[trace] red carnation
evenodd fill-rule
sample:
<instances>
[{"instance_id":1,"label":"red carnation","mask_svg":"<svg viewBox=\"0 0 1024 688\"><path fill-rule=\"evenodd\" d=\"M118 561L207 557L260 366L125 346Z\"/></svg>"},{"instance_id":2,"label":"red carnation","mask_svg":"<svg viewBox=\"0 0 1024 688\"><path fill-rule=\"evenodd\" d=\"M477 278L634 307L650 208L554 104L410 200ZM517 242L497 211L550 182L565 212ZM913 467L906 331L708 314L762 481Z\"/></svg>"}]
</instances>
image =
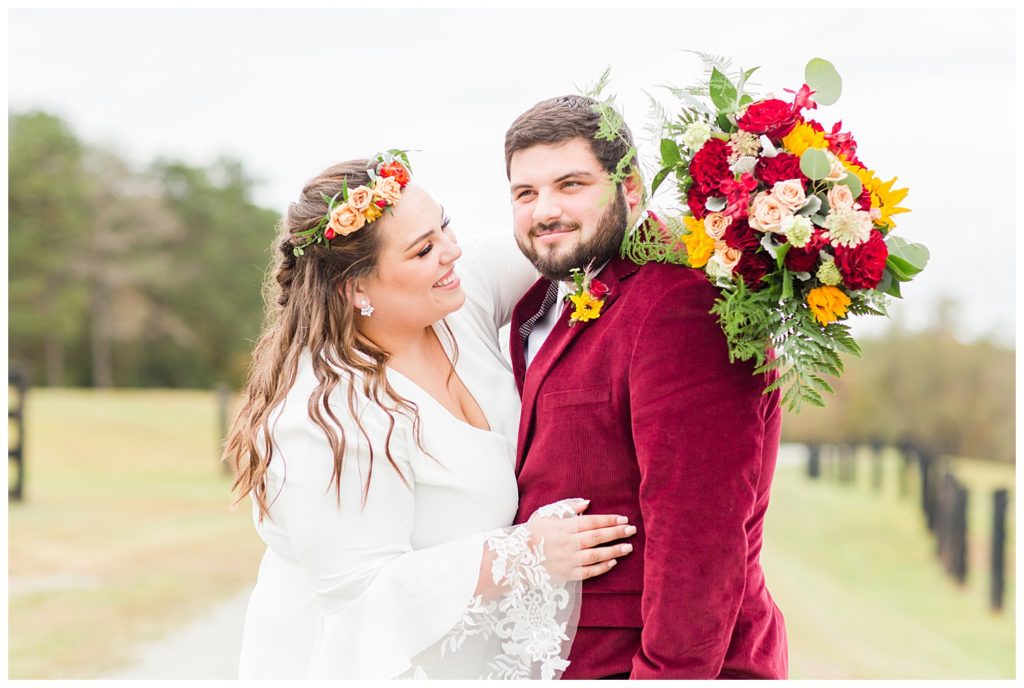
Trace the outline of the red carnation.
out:
<instances>
[{"instance_id":1,"label":"red carnation","mask_svg":"<svg viewBox=\"0 0 1024 688\"><path fill-rule=\"evenodd\" d=\"M878 230L872 230L869 239L861 244L851 248L847 248L840 245L835 248L835 262L843 278L844 284L851 289L873 289L879 284L882 278L888 254L888 250L882 235Z\"/></svg>"},{"instance_id":2,"label":"red carnation","mask_svg":"<svg viewBox=\"0 0 1024 688\"><path fill-rule=\"evenodd\" d=\"M716 138L711 138L695 154L690 164L690 174L694 182L703 194L712 195L718 188L723 179L732 177L728 161L729 150L726 142Z\"/></svg>"},{"instance_id":3,"label":"red carnation","mask_svg":"<svg viewBox=\"0 0 1024 688\"><path fill-rule=\"evenodd\" d=\"M393 178L403 189L410 180L409 171L397 160L393 161L380 167L377 174L380 176Z\"/></svg>"},{"instance_id":4,"label":"red carnation","mask_svg":"<svg viewBox=\"0 0 1024 688\"><path fill-rule=\"evenodd\" d=\"M797 112L790 104L778 99L768 99L751 104L744 114L737 122L738 127L743 130L757 135L766 134L770 139L777 140L788 134L799 119Z\"/></svg>"},{"instance_id":5,"label":"red carnation","mask_svg":"<svg viewBox=\"0 0 1024 688\"><path fill-rule=\"evenodd\" d=\"M804 176L800 169L800 157L788 153L780 152L774 157L760 157L755 166L754 175L769 187L780 181L785 181L791 179L800 179L806 190L806 185L809 180Z\"/></svg>"},{"instance_id":6,"label":"red carnation","mask_svg":"<svg viewBox=\"0 0 1024 688\"><path fill-rule=\"evenodd\" d=\"M591 295L596 299L600 299L609 293L609 289L607 285L595 278L591 280L589 291Z\"/></svg>"},{"instance_id":7,"label":"red carnation","mask_svg":"<svg viewBox=\"0 0 1024 688\"><path fill-rule=\"evenodd\" d=\"M815 229L814 233L806 245L801 248L791 246L786 255L784 261L786 268L792 272L813 272L819 259L820 251L828 242L821 235L821 229Z\"/></svg>"},{"instance_id":8,"label":"red carnation","mask_svg":"<svg viewBox=\"0 0 1024 688\"><path fill-rule=\"evenodd\" d=\"M745 219L733 222L725 231L722 238L725 243L730 247L744 251L753 251L757 249L760 243L758 236Z\"/></svg>"},{"instance_id":9,"label":"red carnation","mask_svg":"<svg viewBox=\"0 0 1024 688\"><path fill-rule=\"evenodd\" d=\"M764 287L765 283L761 281L764 276L767 275L771 268L773 263L767 255L763 253L756 253L744 251L739 262L733 270L733 273L740 275L749 289L757 291Z\"/></svg>"},{"instance_id":10,"label":"red carnation","mask_svg":"<svg viewBox=\"0 0 1024 688\"><path fill-rule=\"evenodd\" d=\"M867 186L863 186L860 196L855 201L860 204L860 209L867 211L871 209L871 193Z\"/></svg>"},{"instance_id":11,"label":"red carnation","mask_svg":"<svg viewBox=\"0 0 1024 688\"><path fill-rule=\"evenodd\" d=\"M697 184L692 184L688 192L687 201L688 208L695 218L699 219L703 219L707 213L705 205L710 193L704 191L699 188Z\"/></svg>"}]
</instances>

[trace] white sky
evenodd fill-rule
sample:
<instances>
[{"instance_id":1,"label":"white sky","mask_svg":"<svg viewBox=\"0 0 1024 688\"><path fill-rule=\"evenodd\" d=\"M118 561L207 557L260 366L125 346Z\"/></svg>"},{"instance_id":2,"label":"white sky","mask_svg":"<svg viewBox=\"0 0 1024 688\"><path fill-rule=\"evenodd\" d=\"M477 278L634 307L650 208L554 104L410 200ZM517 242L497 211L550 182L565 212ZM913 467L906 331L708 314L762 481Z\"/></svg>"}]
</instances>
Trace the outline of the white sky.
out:
<instances>
[{"instance_id":1,"label":"white sky","mask_svg":"<svg viewBox=\"0 0 1024 688\"><path fill-rule=\"evenodd\" d=\"M418 182L443 203L461 232L512 230L503 159L503 132L515 117L540 99L576 91L612 66L612 87L647 159L656 153L645 132L648 91L668 105L673 101L658 84L688 85L699 75L700 61L683 48L731 56L738 67L762 66L755 79L766 91L800 87L805 62L816 55L833 61L845 82L839 103L813 112L828 127L838 118L857 138L861 160L885 179L895 176L912 190L905 204L915 212L897 217L899 234L932 249L931 265L903 291L909 302L894 305L894 316L912 328L927 323L940 296L955 297L965 339L992 333L1005 343L1014 342L1016 189L1015 132L1015 16L1011 10L819 10L582 10L21 10L9 12L9 110L42 108L65 117L82 139L111 146L140 165L162 155L205 165L224 153L238 158L261 181L255 201L282 213L306 180L330 164L388 148L420 149L412 158ZM862 318L854 324L857 335L878 332L886 326L881 318ZM659 193L655 205L672 205L672 196Z\"/></svg>"}]
</instances>

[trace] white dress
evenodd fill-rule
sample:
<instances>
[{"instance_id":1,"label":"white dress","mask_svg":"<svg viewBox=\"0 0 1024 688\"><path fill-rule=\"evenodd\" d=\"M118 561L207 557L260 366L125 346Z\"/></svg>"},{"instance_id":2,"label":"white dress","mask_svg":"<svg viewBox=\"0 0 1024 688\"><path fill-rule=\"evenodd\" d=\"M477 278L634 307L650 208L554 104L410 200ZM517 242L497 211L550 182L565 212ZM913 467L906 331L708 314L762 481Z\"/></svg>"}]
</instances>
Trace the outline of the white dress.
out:
<instances>
[{"instance_id":1,"label":"white dress","mask_svg":"<svg viewBox=\"0 0 1024 688\"><path fill-rule=\"evenodd\" d=\"M412 423L398 414L390 449L409 486L389 464L383 448L388 416L361 394L357 395L361 422L373 444L372 476L364 505L362 499L371 449L352 420L341 384L329 400L345 431L347 447L342 471L340 505L330 484L333 460L324 432L309 419L306 405L316 384L308 352L300 363L296 381L271 426L276 448L267 472L268 517L259 523L254 505L256 528L267 546L247 611L239 669L239 678L552 678L564 671L578 610L578 584L552 584L544 572L539 551L527 547L525 528L510 526L519 505L514 465L520 404L509 364L501 352L497 330L508 322L514 303L536 277L511 240L465 240L456 268L467 296L465 305L446 319L457 342L456 372L485 413L491 432L460 421L410 380L389 368L387 378L396 391L419 407L423 453L413 437ZM509 591L499 599L474 598L485 549L498 553L492 574ZM451 360L454 349L442 325L434 327ZM571 507L559 503L550 512L570 516Z\"/></svg>"}]
</instances>

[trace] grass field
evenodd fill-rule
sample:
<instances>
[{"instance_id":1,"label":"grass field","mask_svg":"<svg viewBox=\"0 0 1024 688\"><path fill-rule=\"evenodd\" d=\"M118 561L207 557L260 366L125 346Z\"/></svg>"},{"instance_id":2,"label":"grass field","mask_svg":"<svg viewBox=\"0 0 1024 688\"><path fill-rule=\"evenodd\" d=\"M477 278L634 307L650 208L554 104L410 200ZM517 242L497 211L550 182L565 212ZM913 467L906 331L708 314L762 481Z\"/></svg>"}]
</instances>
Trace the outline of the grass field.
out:
<instances>
[{"instance_id":1,"label":"grass field","mask_svg":"<svg viewBox=\"0 0 1024 688\"><path fill-rule=\"evenodd\" d=\"M210 604L254 581L262 546L253 529L247 502L230 511L229 481L217 459L219 436L214 394L188 391L116 391L104 392L38 389L29 391L26 434L27 447L26 500L9 506L9 678L90 678L130 660L132 646L151 639L198 614Z\"/></svg>"},{"instance_id":2,"label":"grass field","mask_svg":"<svg viewBox=\"0 0 1024 688\"><path fill-rule=\"evenodd\" d=\"M890 454L885 457L882 490L872 488L866 455L860 458L856 485L840 484L831 475L814 481L806 477L804 464L779 468L766 521L766 535L762 558L769 588L787 620L792 678L935 678L1013 678L1015 674L1014 537L1011 520L1007 556L1009 577L1005 611L999 615L988 611L988 562L992 487L1014 487L1013 467L973 461L957 461L957 474L971 489L969 524L969 577L963 588L946 575L934 554L934 541L927 533L919 503L919 484L912 470L906 497L898 495L897 456Z\"/></svg>"},{"instance_id":3,"label":"grass field","mask_svg":"<svg viewBox=\"0 0 1024 688\"><path fill-rule=\"evenodd\" d=\"M229 482L217 460L218 432L214 394L188 391L83 391L38 389L29 392L26 502L9 507L9 677L14 678L86 678L98 676L130 659L132 648L202 613L209 604L253 583L262 547L252 527L247 504L229 510ZM949 579L938 564L920 512L914 480L907 497L896 495L895 459L888 457L883 492L874 492L862 468L857 486L837 484L834 479L807 480L802 465L779 468L767 521L763 560L770 589L787 620L792 678L1013 678L1014 670L1013 549L1008 552L1011 576L1007 609L1001 616L987 612L987 533L990 505L983 497L995 486L1013 486L1013 467L959 461L958 472L971 487L971 575L963 589Z\"/></svg>"}]
</instances>

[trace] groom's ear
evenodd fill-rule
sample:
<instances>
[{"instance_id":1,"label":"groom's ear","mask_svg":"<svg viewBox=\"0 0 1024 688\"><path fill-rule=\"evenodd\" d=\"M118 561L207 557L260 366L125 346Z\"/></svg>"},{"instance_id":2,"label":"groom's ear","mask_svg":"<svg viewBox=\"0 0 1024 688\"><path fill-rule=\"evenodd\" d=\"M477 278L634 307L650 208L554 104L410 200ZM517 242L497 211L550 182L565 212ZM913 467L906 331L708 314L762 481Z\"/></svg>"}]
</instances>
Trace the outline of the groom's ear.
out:
<instances>
[{"instance_id":1,"label":"groom's ear","mask_svg":"<svg viewBox=\"0 0 1024 688\"><path fill-rule=\"evenodd\" d=\"M642 181L638 170L634 167L633 171L623 180L622 185L628 212L631 218L635 218L643 204L644 190Z\"/></svg>"}]
</instances>

